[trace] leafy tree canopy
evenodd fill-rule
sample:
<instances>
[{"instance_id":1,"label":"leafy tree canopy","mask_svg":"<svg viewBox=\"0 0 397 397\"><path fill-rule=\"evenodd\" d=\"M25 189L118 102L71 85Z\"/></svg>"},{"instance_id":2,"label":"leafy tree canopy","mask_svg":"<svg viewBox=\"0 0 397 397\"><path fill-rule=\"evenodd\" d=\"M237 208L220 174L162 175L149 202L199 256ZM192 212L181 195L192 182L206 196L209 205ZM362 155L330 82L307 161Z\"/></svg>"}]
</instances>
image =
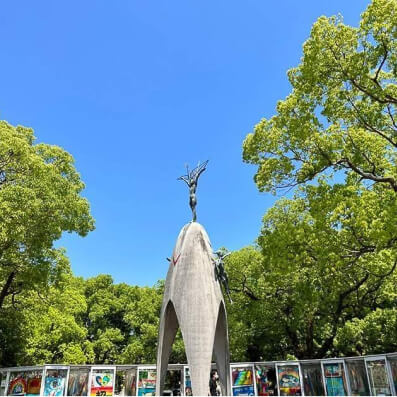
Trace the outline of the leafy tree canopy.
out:
<instances>
[{"instance_id":1,"label":"leafy tree canopy","mask_svg":"<svg viewBox=\"0 0 397 397\"><path fill-rule=\"evenodd\" d=\"M397 236L396 220L383 211L385 205L396 211L397 201L393 191L382 189L378 192L363 189L359 192L350 186L321 184L316 187L308 187L302 195L299 191L293 199L279 201L264 217L262 230L258 240L258 250L244 249L231 255L227 260L236 306L232 305L229 310L231 333L237 323L237 329L246 326L252 353L238 359L284 359L288 353L298 358L321 358L326 356L362 354L396 350L397 278L396 268L397 260L395 243ZM368 329L377 321L377 338ZM387 319L388 330L379 326ZM245 354L243 345L241 351Z\"/></svg>"},{"instance_id":2,"label":"leafy tree canopy","mask_svg":"<svg viewBox=\"0 0 397 397\"><path fill-rule=\"evenodd\" d=\"M0 125L0 290L0 311L3 307L7 297L14 299L16 295L31 288L46 289L48 282L55 282L64 269L63 253L53 248L53 242L61 237L62 231L75 232L83 236L93 229L94 222L90 214L88 201L80 196L84 186L74 166L72 156L59 147L45 144L36 144L32 129L22 127L15 127L1 120Z\"/></svg>"},{"instance_id":3,"label":"leafy tree canopy","mask_svg":"<svg viewBox=\"0 0 397 397\"><path fill-rule=\"evenodd\" d=\"M312 180L321 175L329 175L338 170L344 170L354 175L357 179L372 183L380 183L397 193L397 168L396 159L397 137L397 6L396 0L373 0L364 13L358 28L345 25L340 17L322 17L314 24L309 38L304 44L301 64L287 72L293 90L286 99L278 103L276 115L268 119L263 119L247 137L244 143L243 157L245 161L259 166L254 180L261 191L275 191L280 188L292 187Z\"/></svg>"},{"instance_id":4,"label":"leafy tree canopy","mask_svg":"<svg viewBox=\"0 0 397 397\"><path fill-rule=\"evenodd\" d=\"M303 46L303 55L300 65L287 72L293 91L277 105L277 113L269 119L263 119L245 139L243 147L243 160L258 166L255 178L259 190L274 192L299 186L292 199L282 199L265 215L257 246L263 259L257 259L254 266L236 261L229 271L253 274L246 278L235 274L234 282L239 282L239 298L252 308L253 317L246 322L258 351L257 356L285 358L288 353L300 358L321 357L332 355L375 353L396 350L396 253L397 132L397 2L393 0L373 0L364 13L358 28L345 25L341 17L321 18L314 24L309 38Z\"/></svg>"}]
</instances>

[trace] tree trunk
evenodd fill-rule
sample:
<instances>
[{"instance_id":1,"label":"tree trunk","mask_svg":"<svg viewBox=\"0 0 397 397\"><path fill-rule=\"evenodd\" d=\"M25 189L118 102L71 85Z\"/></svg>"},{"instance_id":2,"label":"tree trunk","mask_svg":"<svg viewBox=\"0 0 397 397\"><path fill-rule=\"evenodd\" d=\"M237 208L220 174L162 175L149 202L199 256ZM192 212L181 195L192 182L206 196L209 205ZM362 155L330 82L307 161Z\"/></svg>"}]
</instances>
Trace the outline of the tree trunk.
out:
<instances>
[{"instance_id":1,"label":"tree trunk","mask_svg":"<svg viewBox=\"0 0 397 397\"><path fill-rule=\"evenodd\" d=\"M6 297L9 293L10 288L13 281L15 277L16 273L15 271L12 271L9 275L0 293L0 309L2 308L4 301Z\"/></svg>"}]
</instances>

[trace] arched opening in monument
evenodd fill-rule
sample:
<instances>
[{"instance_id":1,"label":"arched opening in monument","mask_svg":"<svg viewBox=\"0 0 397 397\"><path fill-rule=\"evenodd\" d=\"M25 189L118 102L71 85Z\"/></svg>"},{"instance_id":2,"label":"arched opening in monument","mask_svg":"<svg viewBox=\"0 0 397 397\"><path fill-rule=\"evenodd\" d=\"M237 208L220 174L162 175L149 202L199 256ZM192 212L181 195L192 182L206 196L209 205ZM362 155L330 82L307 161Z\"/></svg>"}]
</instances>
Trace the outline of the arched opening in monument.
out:
<instances>
[{"instance_id":1,"label":"arched opening in monument","mask_svg":"<svg viewBox=\"0 0 397 397\"><path fill-rule=\"evenodd\" d=\"M219 306L213 345L213 360L216 364L216 367L212 366L211 371L207 378L210 384L211 375L214 370L218 373L220 386L222 395L227 395L229 377L228 372L229 368L228 364L229 360L226 311L222 300ZM161 355L161 367L157 368L157 378L160 382L160 389L162 394L169 391L168 389L173 389L173 386L167 384L167 369L170 357L171 357L173 344L179 328L179 323L173 302L169 300L164 311L164 316L163 327L160 331L160 348L159 352ZM182 392L183 389L186 395L191 395L192 389L189 367L185 365L182 383L180 386ZM224 361L227 357L227 363Z\"/></svg>"},{"instance_id":2,"label":"arched opening in monument","mask_svg":"<svg viewBox=\"0 0 397 397\"><path fill-rule=\"evenodd\" d=\"M181 387L182 374L177 374L178 371L169 371L167 378L167 370L169 361L171 354L174 341L179 328L179 323L173 302L169 300L164 311L164 320L162 325L162 329L160 329L160 337L159 342L160 346L159 354L161 354L161 366L158 370L157 377L160 381L160 389L162 395L176 395L176 389ZM172 394L167 393L172 391Z\"/></svg>"},{"instance_id":3,"label":"arched opening in monument","mask_svg":"<svg viewBox=\"0 0 397 397\"><path fill-rule=\"evenodd\" d=\"M218 315L214 339L213 350L213 355L216 363L222 395L228 395L228 391L229 367L229 356L228 341L227 324L226 311L225 306L223 301L221 301L219 307L218 311Z\"/></svg>"}]
</instances>

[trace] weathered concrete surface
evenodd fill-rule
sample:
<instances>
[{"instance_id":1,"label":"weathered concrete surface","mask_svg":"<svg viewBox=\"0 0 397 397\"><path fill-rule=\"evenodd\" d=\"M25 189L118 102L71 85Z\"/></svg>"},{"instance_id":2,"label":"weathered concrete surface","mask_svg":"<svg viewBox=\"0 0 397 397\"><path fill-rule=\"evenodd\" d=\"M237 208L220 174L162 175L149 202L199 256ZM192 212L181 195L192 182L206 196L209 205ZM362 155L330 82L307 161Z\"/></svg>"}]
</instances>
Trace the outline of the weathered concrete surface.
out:
<instances>
[{"instance_id":1,"label":"weathered concrete surface","mask_svg":"<svg viewBox=\"0 0 397 397\"><path fill-rule=\"evenodd\" d=\"M165 376L174 339L179 326L182 332L191 378L193 396L206 396L209 392L209 379L213 353L217 366L223 395L230 395L229 369L229 347L225 306L219 282L215 279L214 266L212 259L212 248L207 234L203 226L196 222L191 222L183 227L178 237L168 271L166 281L160 321L157 357L157 372L156 395L162 395Z\"/></svg>"}]
</instances>

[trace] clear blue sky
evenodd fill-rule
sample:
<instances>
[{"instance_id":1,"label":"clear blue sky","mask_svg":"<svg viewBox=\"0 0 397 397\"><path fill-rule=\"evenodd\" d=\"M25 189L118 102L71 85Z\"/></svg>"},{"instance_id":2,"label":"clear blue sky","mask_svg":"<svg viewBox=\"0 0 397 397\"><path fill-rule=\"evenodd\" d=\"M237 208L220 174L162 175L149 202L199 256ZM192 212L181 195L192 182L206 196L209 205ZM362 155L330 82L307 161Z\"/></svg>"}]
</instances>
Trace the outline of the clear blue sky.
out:
<instances>
[{"instance_id":1,"label":"clear blue sky","mask_svg":"<svg viewBox=\"0 0 397 397\"><path fill-rule=\"evenodd\" d=\"M75 274L87 277L103 273L111 274L116 281L149 286L166 275L168 264L164 258L170 256L179 230L190 218L187 187L176 178L184 173L184 163L195 165L198 160L210 160L208 168L199 181L198 198L198 221L206 227L214 248L225 246L233 250L252 243L259 234L262 216L276 198L266 194L259 194L253 182L255 168L241 162L242 140L258 121L273 114L277 100L286 96L290 89L285 72L298 63L312 24L321 15L343 14L346 23L356 25L368 2L363 0L290 0L280 1L250 0L150 1L146 0L84 1L4 0L0 8L1 63L0 119L33 127L40 141L60 145L73 154L77 168L86 184L85 196L89 199L97 229L85 238L67 234L59 243L67 249Z\"/></svg>"}]
</instances>

